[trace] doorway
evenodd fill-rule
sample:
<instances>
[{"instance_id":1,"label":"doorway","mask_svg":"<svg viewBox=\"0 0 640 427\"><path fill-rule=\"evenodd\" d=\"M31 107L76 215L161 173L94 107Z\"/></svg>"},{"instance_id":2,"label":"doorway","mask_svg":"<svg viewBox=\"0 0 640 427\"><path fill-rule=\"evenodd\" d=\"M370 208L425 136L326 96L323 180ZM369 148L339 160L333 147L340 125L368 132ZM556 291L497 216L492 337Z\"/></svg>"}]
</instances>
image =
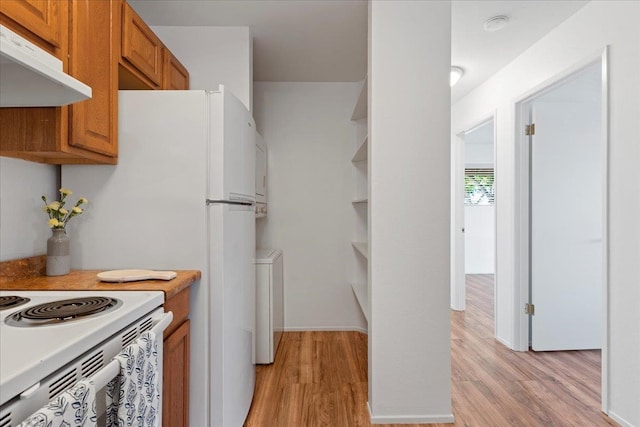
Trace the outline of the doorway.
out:
<instances>
[{"instance_id":1,"label":"doorway","mask_svg":"<svg viewBox=\"0 0 640 427\"><path fill-rule=\"evenodd\" d=\"M592 64L567 81L530 101L526 107L536 130L529 131L530 179L530 300L535 314L530 316L530 347L535 351L601 349L602 268L603 155L601 111L601 64Z\"/></svg>"},{"instance_id":2,"label":"doorway","mask_svg":"<svg viewBox=\"0 0 640 427\"><path fill-rule=\"evenodd\" d=\"M517 194L516 227L518 245L513 249L519 254L514 292L516 306L514 313L515 349L522 351L541 351L601 349L602 393L602 409L607 412L607 268L607 95L606 50L601 55L584 61L550 82L546 82L516 103L516 144L519 161L516 165Z\"/></svg>"},{"instance_id":3,"label":"doorway","mask_svg":"<svg viewBox=\"0 0 640 427\"><path fill-rule=\"evenodd\" d=\"M471 275L478 275L479 282L492 284L491 294L495 294L496 250L496 234L495 137L495 116L491 115L479 121L457 135L452 148L452 209L453 213L451 266L452 270L451 305L454 310L461 311L466 310L466 284Z\"/></svg>"},{"instance_id":4,"label":"doorway","mask_svg":"<svg viewBox=\"0 0 640 427\"><path fill-rule=\"evenodd\" d=\"M475 274L493 275L495 271L495 197L494 174L494 128L493 117L491 119L465 132L464 137L464 201L465 275Z\"/></svg>"}]
</instances>

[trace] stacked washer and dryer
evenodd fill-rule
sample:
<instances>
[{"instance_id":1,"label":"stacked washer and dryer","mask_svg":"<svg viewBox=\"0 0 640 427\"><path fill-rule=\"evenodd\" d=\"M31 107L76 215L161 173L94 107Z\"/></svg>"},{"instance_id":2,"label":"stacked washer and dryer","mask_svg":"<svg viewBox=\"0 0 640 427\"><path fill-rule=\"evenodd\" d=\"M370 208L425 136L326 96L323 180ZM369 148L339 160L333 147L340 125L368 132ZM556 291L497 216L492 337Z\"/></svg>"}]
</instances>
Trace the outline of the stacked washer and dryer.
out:
<instances>
[{"instance_id":1,"label":"stacked washer and dryer","mask_svg":"<svg viewBox=\"0 0 640 427\"><path fill-rule=\"evenodd\" d=\"M284 300L283 277L283 254L281 249L263 249L257 248L255 256L256 288L255 297L256 303L255 324L255 364L269 364L274 362L276 353L284 328ZM256 132L256 152L255 156L256 164L255 184L256 194L256 219L266 218L268 209L267 187L268 179L267 173L268 169L267 156L268 148L262 136Z\"/></svg>"},{"instance_id":2,"label":"stacked washer and dryer","mask_svg":"<svg viewBox=\"0 0 640 427\"><path fill-rule=\"evenodd\" d=\"M284 328L284 300L283 277L283 262L282 249L257 249L254 263L256 270L256 322L255 351L257 364L269 364L274 362L276 353Z\"/></svg>"}]
</instances>

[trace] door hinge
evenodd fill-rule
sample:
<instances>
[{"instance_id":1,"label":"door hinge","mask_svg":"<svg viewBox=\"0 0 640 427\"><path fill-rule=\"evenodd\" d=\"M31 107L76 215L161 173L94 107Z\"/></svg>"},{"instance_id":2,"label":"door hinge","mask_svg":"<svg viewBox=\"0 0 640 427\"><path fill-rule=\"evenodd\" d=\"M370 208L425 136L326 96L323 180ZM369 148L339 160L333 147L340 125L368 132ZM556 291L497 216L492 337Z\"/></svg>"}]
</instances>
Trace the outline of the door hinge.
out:
<instances>
[{"instance_id":1,"label":"door hinge","mask_svg":"<svg viewBox=\"0 0 640 427\"><path fill-rule=\"evenodd\" d=\"M532 123L532 124L525 125L525 135L529 136L534 135L535 135L535 124Z\"/></svg>"},{"instance_id":2,"label":"door hinge","mask_svg":"<svg viewBox=\"0 0 640 427\"><path fill-rule=\"evenodd\" d=\"M526 303L525 306L525 314L531 315L535 315L535 305L530 303Z\"/></svg>"}]
</instances>

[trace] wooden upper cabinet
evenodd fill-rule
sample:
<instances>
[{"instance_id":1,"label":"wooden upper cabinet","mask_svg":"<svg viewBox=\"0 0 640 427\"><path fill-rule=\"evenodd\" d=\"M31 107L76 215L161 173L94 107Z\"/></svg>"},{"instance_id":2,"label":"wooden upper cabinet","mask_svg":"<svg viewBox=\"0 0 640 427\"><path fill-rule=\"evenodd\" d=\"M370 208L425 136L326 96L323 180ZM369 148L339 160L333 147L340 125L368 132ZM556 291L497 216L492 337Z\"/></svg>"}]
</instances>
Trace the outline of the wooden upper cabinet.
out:
<instances>
[{"instance_id":1,"label":"wooden upper cabinet","mask_svg":"<svg viewBox=\"0 0 640 427\"><path fill-rule=\"evenodd\" d=\"M53 164L73 164L80 163L117 164L117 63L120 52L112 47L110 37L119 37L120 25L113 25L120 22L120 0L55 0L66 18L62 38L61 57L65 70L71 75L92 87L92 98L69 106L32 108L0 108L0 126L2 130L0 141L0 155Z\"/></svg>"},{"instance_id":2,"label":"wooden upper cabinet","mask_svg":"<svg viewBox=\"0 0 640 427\"><path fill-rule=\"evenodd\" d=\"M67 28L62 21L68 17L63 13L67 10L61 10L63 1L59 0L0 0L0 12L40 38L49 44L56 47L60 47L63 42L62 31Z\"/></svg>"},{"instance_id":3,"label":"wooden upper cabinet","mask_svg":"<svg viewBox=\"0 0 640 427\"><path fill-rule=\"evenodd\" d=\"M0 108L0 155L53 164L116 164L118 156L118 89L189 89L189 74L182 64L166 49L160 40L124 0L0 0L0 23L42 47L61 59L65 71L92 88L92 99L61 107L13 108Z\"/></svg>"},{"instance_id":4,"label":"wooden upper cabinet","mask_svg":"<svg viewBox=\"0 0 640 427\"><path fill-rule=\"evenodd\" d=\"M166 90L189 90L189 72L167 48L163 48L164 56L164 62L163 81L162 88Z\"/></svg>"},{"instance_id":5,"label":"wooden upper cabinet","mask_svg":"<svg viewBox=\"0 0 640 427\"><path fill-rule=\"evenodd\" d=\"M119 53L116 43L111 42L119 39L119 29L111 23L119 21L120 5L119 0L86 1L82 0L71 0L72 14L70 29L71 34L69 70L71 75L92 87L92 99L70 105L70 116L68 145L70 150L81 149L113 158L114 163L117 156L117 120L118 63Z\"/></svg>"},{"instance_id":6,"label":"wooden upper cabinet","mask_svg":"<svg viewBox=\"0 0 640 427\"><path fill-rule=\"evenodd\" d=\"M134 10L125 2L123 3L122 18L122 53L123 65L127 70L148 81L150 88L160 88L163 82L162 78L163 68L163 46L160 40Z\"/></svg>"}]
</instances>

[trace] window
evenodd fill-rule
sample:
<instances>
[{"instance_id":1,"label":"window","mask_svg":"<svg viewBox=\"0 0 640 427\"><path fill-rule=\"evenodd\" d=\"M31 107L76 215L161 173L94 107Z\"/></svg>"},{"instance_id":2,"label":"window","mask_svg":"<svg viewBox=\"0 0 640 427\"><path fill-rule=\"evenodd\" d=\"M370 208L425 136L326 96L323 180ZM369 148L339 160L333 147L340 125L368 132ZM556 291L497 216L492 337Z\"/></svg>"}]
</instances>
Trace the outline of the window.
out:
<instances>
[{"instance_id":1,"label":"window","mask_svg":"<svg viewBox=\"0 0 640 427\"><path fill-rule=\"evenodd\" d=\"M493 205L495 200L494 183L494 168L465 168L465 205Z\"/></svg>"}]
</instances>

